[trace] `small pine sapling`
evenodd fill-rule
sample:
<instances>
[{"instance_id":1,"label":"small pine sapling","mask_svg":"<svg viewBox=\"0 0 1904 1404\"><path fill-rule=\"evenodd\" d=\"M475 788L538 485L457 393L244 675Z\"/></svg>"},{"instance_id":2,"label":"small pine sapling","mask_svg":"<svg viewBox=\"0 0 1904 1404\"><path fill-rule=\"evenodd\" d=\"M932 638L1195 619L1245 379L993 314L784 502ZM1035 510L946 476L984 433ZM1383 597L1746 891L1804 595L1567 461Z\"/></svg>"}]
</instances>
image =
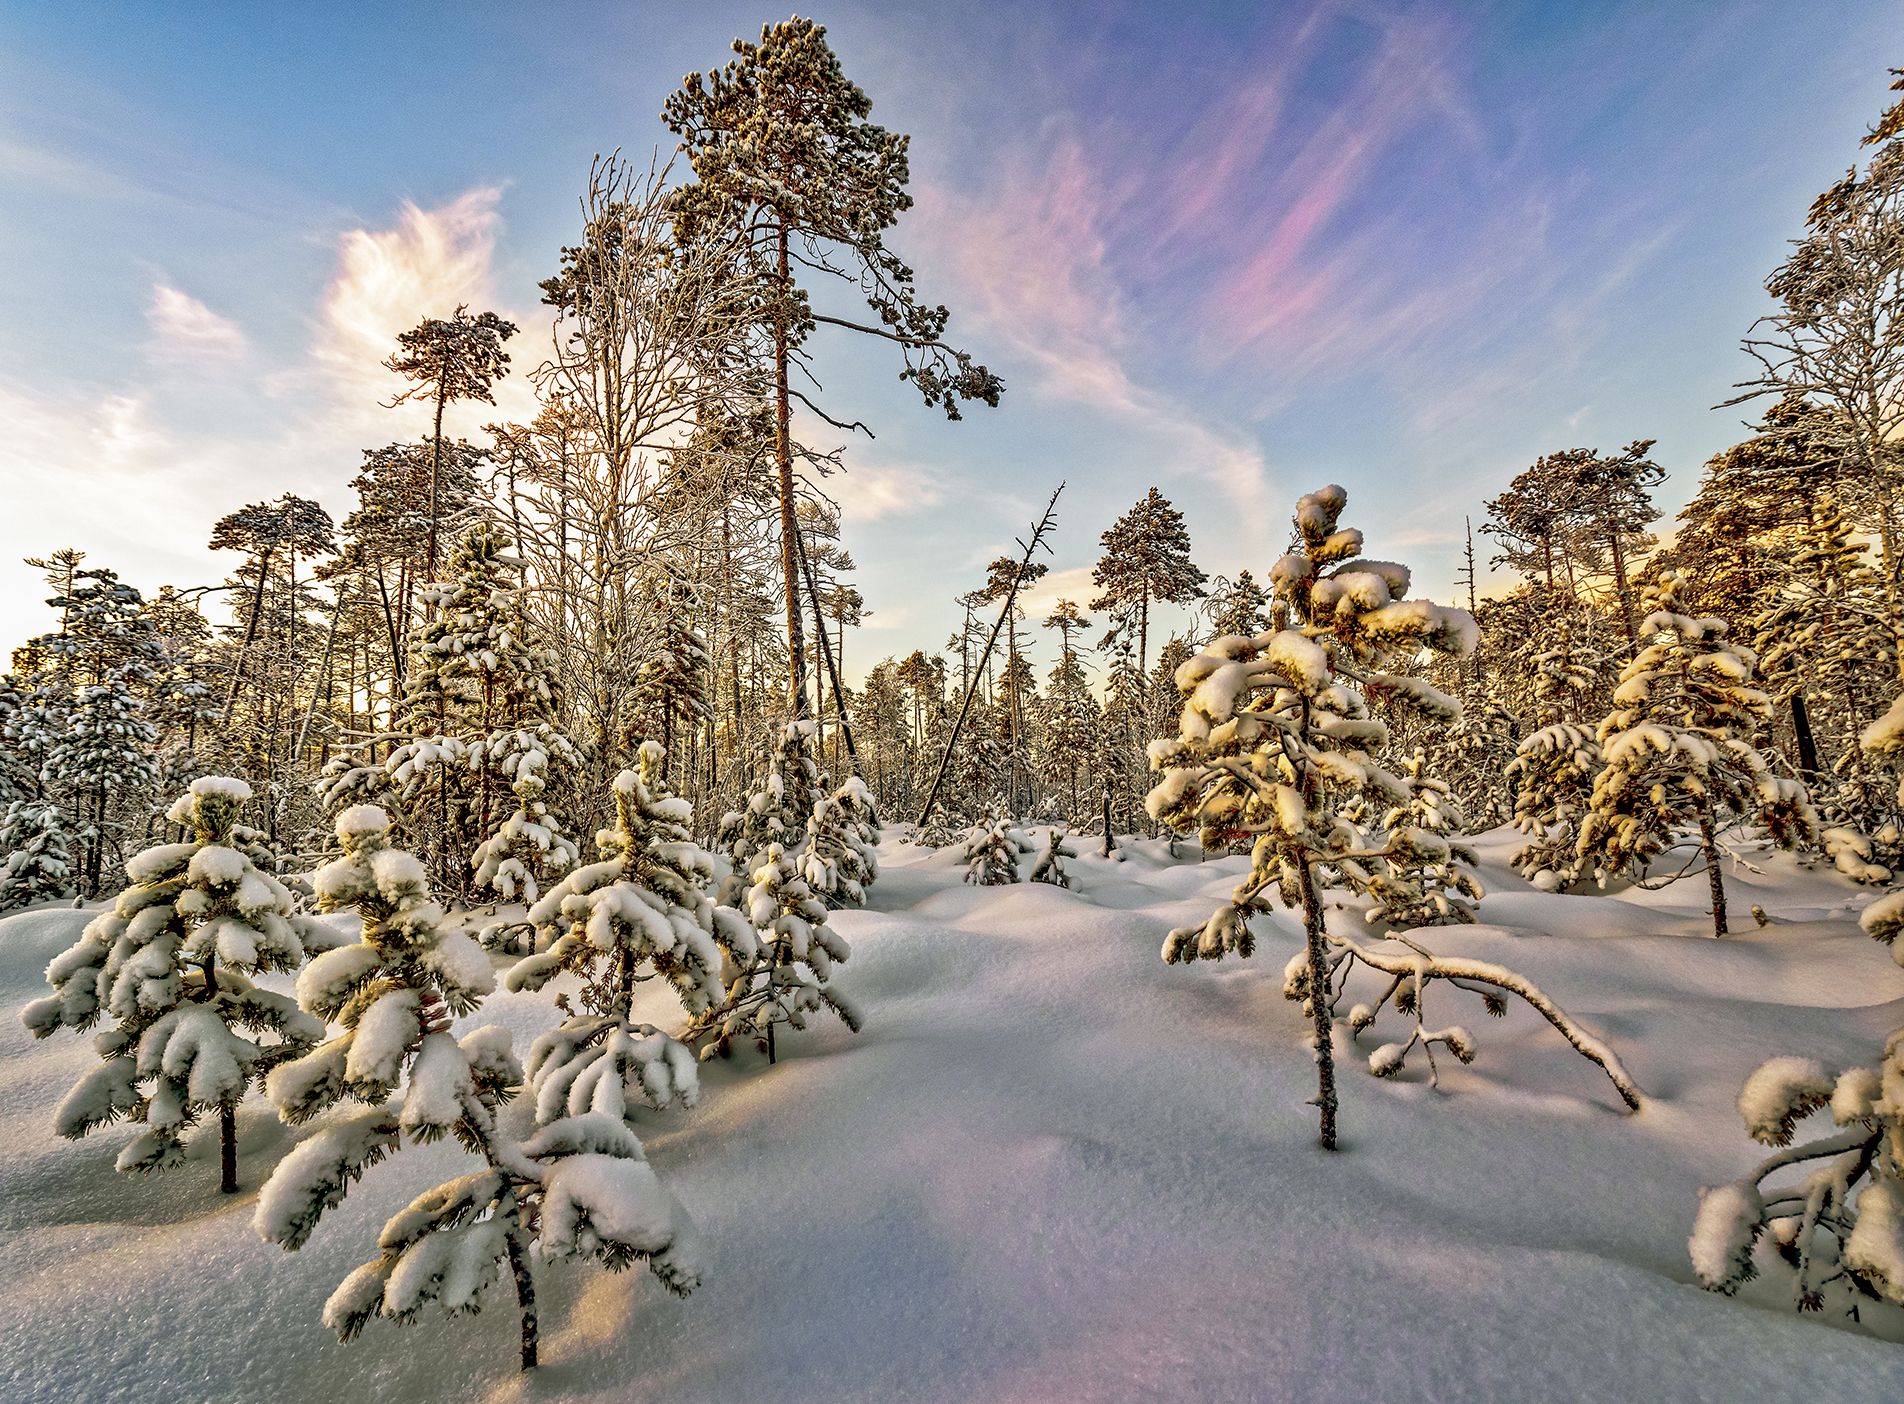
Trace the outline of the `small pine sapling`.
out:
<instances>
[{"instance_id":1,"label":"small pine sapling","mask_svg":"<svg viewBox=\"0 0 1904 1404\"><path fill-rule=\"evenodd\" d=\"M773 1064L777 1059L776 1029L781 1023L804 1031L808 1016L823 1009L832 1011L855 1033L862 1027L862 1016L853 1004L829 985L836 967L847 960L851 951L845 939L827 924L828 910L802 877L796 860L775 843L762 856L740 906L757 935L758 949L755 959L729 983L721 1003L696 1020L687 1037L701 1045L700 1057L730 1056L736 1040L751 1036Z\"/></svg>"},{"instance_id":2,"label":"small pine sapling","mask_svg":"<svg viewBox=\"0 0 1904 1404\"><path fill-rule=\"evenodd\" d=\"M1511 855L1511 866L1539 890L1564 893L1592 874L1592 864L1580 853L1579 836L1581 823L1590 808L1595 782L1604 765L1597 739L1589 729L1564 720L1546 725L1522 740L1508 769L1517 789L1514 823L1527 840Z\"/></svg>"},{"instance_id":3,"label":"small pine sapling","mask_svg":"<svg viewBox=\"0 0 1904 1404\"><path fill-rule=\"evenodd\" d=\"M915 840L920 846L938 849L949 847L956 843L962 843L964 832L969 828L960 817L950 812L942 802L935 802Z\"/></svg>"},{"instance_id":4,"label":"small pine sapling","mask_svg":"<svg viewBox=\"0 0 1904 1404\"><path fill-rule=\"evenodd\" d=\"M1861 1301L1880 1300L1904 1307L1904 1029L1890 1035L1879 1061L1832 1074L1816 1059L1787 1055L1768 1060L1748 1078L1738 1097L1738 1109L1750 1137L1777 1150L1742 1181L1703 1190L1688 1247L1694 1271L1706 1288L1730 1295L1758 1275L1762 1249L1770 1247L1791 1271L1795 1305L1802 1311L1821 1311L1833 1304L1855 1320ZM1904 964L1904 902L1895 894L1866 907L1860 925ZM1794 1146L1797 1126L1816 1112L1828 1110L1837 1131ZM1799 1166L1809 1167L1798 1179L1768 1187L1767 1181Z\"/></svg>"},{"instance_id":5,"label":"small pine sapling","mask_svg":"<svg viewBox=\"0 0 1904 1404\"><path fill-rule=\"evenodd\" d=\"M1419 748L1401 764L1399 777L1409 793L1408 802L1389 806L1375 831L1364 830L1358 847L1381 847L1374 839L1377 833L1387 835L1387 853L1368 862L1361 885L1373 899L1364 912L1365 923L1397 931L1425 926L1472 923L1484 890L1474 870L1479 860L1473 849L1455 837L1466 828L1466 819L1447 782L1427 773L1427 756ZM1354 824L1354 811L1345 809L1344 818Z\"/></svg>"},{"instance_id":6,"label":"small pine sapling","mask_svg":"<svg viewBox=\"0 0 1904 1404\"><path fill-rule=\"evenodd\" d=\"M809 825L805 850L802 856L802 873L811 888L832 908L864 906L866 888L876 879L879 826L874 800L863 781L855 775L834 793L817 800Z\"/></svg>"},{"instance_id":7,"label":"small pine sapling","mask_svg":"<svg viewBox=\"0 0 1904 1404\"><path fill-rule=\"evenodd\" d=\"M478 742L493 767L507 778L518 805L476 849L471 859L476 888L493 891L502 902L536 902L543 883L575 866L580 852L544 803L551 746L567 746L566 740L546 725L497 733ZM580 759L570 746L564 754Z\"/></svg>"},{"instance_id":8,"label":"small pine sapling","mask_svg":"<svg viewBox=\"0 0 1904 1404\"><path fill-rule=\"evenodd\" d=\"M965 882L978 885L1006 885L1020 882L1020 856L1034 850L1031 841L1008 814L995 813L969 831L962 851L966 866Z\"/></svg>"},{"instance_id":9,"label":"small pine sapling","mask_svg":"<svg viewBox=\"0 0 1904 1404\"><path fill-rule=\"evenodd\" d=\"M281 1162L260 1195L253 1226L264 1240L295 1251L368 1168L401 1149L454 1137L481 1166L428 1190L386 1222L376 1256L346 1276L326 1302L323 1320L347 1342L375 1317L410 1323L431 1307L451 1315L476 1312L506 1270L513 1281L520 1319L520 1364L525 1372L538 1364L538 1330L531 1256L594 1258L613 1271L644 1260L667 1288L683 1295L699 1284L695 1230L619 1118L591 1113L562 1119L519 1143L498 1125L497 1110L523 1082L507 1030L487 1025L456 1039L450 1020L474 1011L495 982L487 957L475 940L447 925L419 860L389 844L390 818L374 806L344 810L335 823L343 856L320 870L314 882L323 910L355 909L362 920L362 940L317 958L298 978L299 1001L312 1013L342 1025L342 1031L310 1053L273 1071L266 1088L286 1120L301 1123L349 1098L369 1109L335 1119Z\"/></svg>"},{"instance_id":10,"label":"small pine sapling","mask_svg":"<svg viewBox=\"0 0 1904 1404\"><path fill-rule=\"evenodd\" d=\"M1078 858L1078 851L1067 844L1065 831L1055 826L1048 831L1046 845L1034 863L1030 877L1030 881L1045 883L1069 889L1072 885L1063 860Z\"/></svg>"},{"instance_id":11,"label":"small pine sapling","mask_svg":"<svg viewBox=\"0 0 1904 1404\"><path fill-rule=\"evenodd\" d=\"M754 931L736 911L714 905L706 893L714 872L712 858L691 839L689 802L672 794L662 776L663 747L649 740L639 747L637 769L623 772L614 780L615 822L596 836L602 859L575 870L531 909L530 919L549 939L549 948L518 963L504 978L510 990L538 990L558 973L574 974L582 982L579 1011L564 996L557 1001L567 1018L532 1043L527 1064L538 1123L548 1127L565 1118L597 1113L628 1122L638 1106L693 1105L699 1093L696 1060L689 1048L662 1030L633 1016L634 1000L643 982L665 979L691 1018L703 1015L722 1000L727 982L753 963L758 951Z\"/></svg>"},{"instance_id":12,"label":"small pine sapling","mask_svg":"<svg viewBox=\"0 0 1904 1404\"><path fill-rule=\"evenodd\" d=\"M239 780L205 776L168 810L167 820L191 832L190 840L148 848L126 864L130 884L46 970L55 994L27 1005L22 1021L39 1038L60 1028L87 1029L105 1014L113 1025L93 1039L103 1063L74 1087L55 1113L58 1134L74 1139L123 1117L145 1127L117 1158L120 1171L139 1172L167 1169L184 1159L183 1135L203 1115L216 1113L220 1124L222 1190L237 1191L236 1108L249 1088L323 1037L323 1025L284 996L256 987L248 977L262 971L290 971L338 941L327 926L295 914L292 894L238 845L236 817L251 791Z\"/></svg>"},{"instance_id":13,"label":"small pine sapling","mask_svg":"<svg viewBox=\"0 0 1904 1404\"><path fill-rule=\"evenodd\" d=\"M718 829L717 845L732 866L733 875L721 894L723 902L739 899L768 848L777 844L784 853L801 854L824 781L809 748L818 732L815 722L802 720L785 725L767 768L741 809L724 814Z\"/></svg>"}]
</instances>

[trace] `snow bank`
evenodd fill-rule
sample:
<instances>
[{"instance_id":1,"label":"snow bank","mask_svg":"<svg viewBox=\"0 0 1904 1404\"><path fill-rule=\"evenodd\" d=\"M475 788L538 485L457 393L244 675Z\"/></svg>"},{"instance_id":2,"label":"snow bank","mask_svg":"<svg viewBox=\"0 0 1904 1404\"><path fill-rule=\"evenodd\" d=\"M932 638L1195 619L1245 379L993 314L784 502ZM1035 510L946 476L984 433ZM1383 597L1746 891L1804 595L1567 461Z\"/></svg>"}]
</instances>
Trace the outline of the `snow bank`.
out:
<instances>
[{"instance_id":1,"label":"snow bank","mask_svg":"<svg viewBox=\"0 0 1904 1404\"><path fill-rule=\"evenodd\" d=\"M324 1300L394 1209L469 1162L448 1142L376 1165L295 1256L262 1242L250 1226L256 1196L219 1197L213 1175L183 1171L157 1182L114 1175L114 1130L74 1145L51 1136L53 1104L92 1056L81 1038L32 1042L14 1018L0 1018L0 1137L0 1399L142 1401L154 1398L619 1401L1283 1400L1342 1399L1556 1401L1904 1398L1904 1346L1765 1307L1775 1289L1725 1299L1699 1290L1685 1255L1703 1185L1737 1180L1762 1154L1740 1131L1735 1101L1753 1068L1795 1047L1833 1068L1857 1063L1904 1019L1904 973L1854 925L1858 891L1845 878L1776 865L1750 889L1775 922L1722 943L1704 939L1697 891L1554 897L1522 884L1500 862L1517 836L1484 842L1485 924L1436 934L1446 954L1520 968L1617 1047L1652 1100L1631 1117L1539 1018L1517 1007L1490 1029L1474 1066L1444 1060L1439 1094L1412 1068L1382 1082L1360 1071L1372 1047L1342 1048L1343 1153L1316 1151L1301 1010L1280 997L1280 970L1298 935L1284 915L1259 922L1253 960L1183 968L1156 959L1166 930L1203 917L1240 876L1242 860L1171 862L1162 843L1130 842L1108 863L1088 843L1068 867L1076 886L965 887L956 855L887 844L870 908L832 917L855 951L838 984L868 1012L861 1035L829 1022L781 1041L782 1063L706 1064L700 1109L646 1117L646 1155L704 1232L705 1285L679 1301L643 1272L609 1277L569 1264L539 1266L545 1368L526 1394L514 1377L514 1321L505 1283L483 1315L336 1344L320 1321ZM16 1011L89 914L50 908L0 921L0 997ZM292 1142L253 1099L240 1119L241 1179L252 1186ZM519 1047L554 1024L547 991L492 995L478 1017L513 1029ZM1864 1252L1890 1264L1899 1253L1898 1216L1874 1221ZM1812 1070L1762 1086L1769 1118ZM1709 1252L1735 1250L1709 1201Z\"/></svg>"}]
</instances>

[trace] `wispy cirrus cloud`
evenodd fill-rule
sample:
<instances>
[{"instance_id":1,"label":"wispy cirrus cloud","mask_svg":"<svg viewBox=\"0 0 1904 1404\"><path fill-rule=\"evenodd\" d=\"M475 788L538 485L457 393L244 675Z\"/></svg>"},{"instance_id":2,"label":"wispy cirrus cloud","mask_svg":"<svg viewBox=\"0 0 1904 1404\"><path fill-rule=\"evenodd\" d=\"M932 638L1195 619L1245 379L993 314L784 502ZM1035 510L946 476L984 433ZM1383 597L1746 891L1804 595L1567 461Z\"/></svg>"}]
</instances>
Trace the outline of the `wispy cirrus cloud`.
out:
<instances>
[{"instance_id":1,"label":"wispy cirrus cloud","mask_svg":"<svg viewBox=\"0 0 1904 1404\"><path fill-rule=\"evenodd\" d=\"M1261 511L1268 503L1269 469L1261 452L1243 431L1219 425L1197 409L1137 380L1127 362L1134 332L1110 243L1114 203L1077 138L1066 136L1055 142L1047 163L1009 163L996 187L976 195L934 186L921 197L932 213L927 238L938 244L937 259L962 286L968 314L1034 370L1036 392L1089 407L1160 443L1173 466L1211 479L1245 512Z\"/></svg>"},{"instance_id":2,"label":"wispy cirrus cloud","mask_svg":"<svg viewBox=\"0 0 1904 1404\"><path fill-rule=\"evenodd\" d=\"M153 285L146 307L146 319L153 335L148 349L157 359L226 360L244 355L249 346L243 332L235 322L218 313L196 298L162 281Z\"/></svg>"}]
</instances>

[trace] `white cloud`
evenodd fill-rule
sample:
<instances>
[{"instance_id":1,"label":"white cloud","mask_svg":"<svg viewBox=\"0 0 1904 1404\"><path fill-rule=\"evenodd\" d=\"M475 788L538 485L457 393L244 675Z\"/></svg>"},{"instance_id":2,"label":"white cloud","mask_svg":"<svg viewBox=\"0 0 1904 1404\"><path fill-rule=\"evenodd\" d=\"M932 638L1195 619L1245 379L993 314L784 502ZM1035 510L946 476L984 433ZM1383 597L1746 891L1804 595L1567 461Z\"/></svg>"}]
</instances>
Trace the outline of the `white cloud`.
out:
<instances>
[{"instance_id":1,"label":"white cloud","mask_svg":"<svg viewBox=\"0 0 1904 1404\"><path fill-rule=\"evenodd\" d=\"M844 471L829 482L828 488L849 520L862 524L910 514L935 506L943 500L944 492L934 477L924 470L908 466L856 463L849 461Z\"/></svg>"},{"instance_id":2,"label":"white cloud","mask_svg":"<svg viewBox=\"0 0 1904 1404\"><path fill-rule=\"evenodd\" d=\"M383 229L352 229L340 236L337 269L321 303L312 359L340 410L361 430L380 419L386 431L392 422L380 406L401 386L382 363L395 349L397 336L428 317L447 317L460 305L496 311L523 326L532 325L499 297L493 274L495 244L501 228L500 187L478 187L430 210L405 201L394 225ZM469 428L497 417L524 419L534 415L533 393L524 372L532 355L521 336L511 343L512 373L496 387L498 407L475 406Z\"/></svg>"},{"instance_id":3,"label":"white cloud","mask_svg":"<svg viewBox=\"0 0 1904 1404\"><path fill-rule=\"evenodd\" d=\"M241 356L247 348L246 338L236 323L217 313L196 298L163 282L154 284L146 309L147 320L153 334L149 349L159 358L226 359Z\"/></svg>"}]
</instances>

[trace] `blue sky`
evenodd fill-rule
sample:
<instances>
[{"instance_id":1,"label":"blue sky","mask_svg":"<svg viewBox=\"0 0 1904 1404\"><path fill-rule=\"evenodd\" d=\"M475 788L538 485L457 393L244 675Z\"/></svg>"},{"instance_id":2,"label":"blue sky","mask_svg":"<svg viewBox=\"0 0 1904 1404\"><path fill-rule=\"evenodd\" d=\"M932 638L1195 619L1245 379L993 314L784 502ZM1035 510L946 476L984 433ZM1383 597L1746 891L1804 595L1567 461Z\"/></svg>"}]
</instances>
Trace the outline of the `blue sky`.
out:
<instances>
[{"instance_id":1,"label":"blue sky","mask_svg":"<svg viewBox=\"0 0 1904 1404\"><path fill-rule=\"evenodd\" d=\"M830 405L879 432L850 446L841 494L873 619L849 645L849 665L944 641L967 589L1060 478L1068 481L1048 596L1085 593L1098 532L1155 482L1180 504L1206 569L1264 568L1278 553L1295 496L1340 480L1374 553L1409 561L1427 592L1450 596L1463 520L1542 451L1655 437L1675 510L1709 454L1740 436L1740 412L1710 409L1747 370L1736 343L1765 303L1759 283L1885 101L1904 4L1001 4L834 4L815 12L884 124L911 132L916 206L893 236L956 334L1006 378L1004 405L952 425L909 399L882 347L817 344ZM591 154L665 143L657 113L667 91L782 11L725 4L55 6L0 2L0 267L0 535L0 640L40 628L39 589L17 557L75 544L145 589L218 577L204 543L215 518L245 502L295 489L342 513L360 449L418 432L416 413L378 407L394 382L376 365L395 330L466 300L522 321L518 367L538 354L536 286L571 233ZM526 413L520 379L502 409Z\"/></svg>"}]
</instances>

